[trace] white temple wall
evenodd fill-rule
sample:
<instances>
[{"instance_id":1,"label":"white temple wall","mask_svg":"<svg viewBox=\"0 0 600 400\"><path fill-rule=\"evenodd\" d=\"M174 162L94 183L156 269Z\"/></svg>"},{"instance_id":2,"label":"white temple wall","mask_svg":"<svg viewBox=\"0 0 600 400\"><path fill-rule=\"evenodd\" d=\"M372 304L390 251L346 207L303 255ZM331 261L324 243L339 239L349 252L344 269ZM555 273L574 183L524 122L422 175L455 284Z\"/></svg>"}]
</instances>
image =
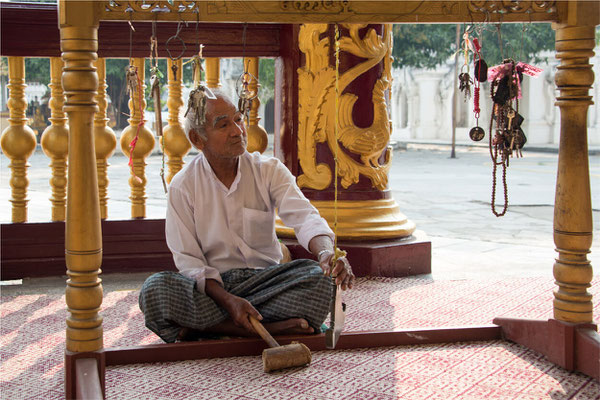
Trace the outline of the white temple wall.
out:
<instances>
[{"instance_id":1,"label":"white temple wall","mask_svg":"<svg viewBox=\"0 0 600 400\"><path fill-rule=\"evenodd\" d=\"M397 68L392 71L393 78L391 100L392 135L391 139L397 141L427 141L445 143L451 143L452 133L452 100L454 80L454 64L453 59L446 64L432 70L409 68ZM522 127L527 137L529 145L557 146L559 141L560 125L560 111L555 105L557 92L554 82L554 74L559 63L552 52L547 52L548 60L546 64L535 64L544 70L537 78L525 76L522 88L522 97L519 101L519 113L525 118ZM588 110L588 145L593 146L600 146L600 61L600 47L596 47L594 58L590 59L596 78L591 93L594 103ZM476 125L473 109L473 94L466 103L463 94L459 92L457 100L456 143L472 143L468 135L469 130ZM483 83L480 88L480 111L479 125L487 132L483 142L487 143L492 102L489 91L489 83Z\"/></svg>"}]
</instances>

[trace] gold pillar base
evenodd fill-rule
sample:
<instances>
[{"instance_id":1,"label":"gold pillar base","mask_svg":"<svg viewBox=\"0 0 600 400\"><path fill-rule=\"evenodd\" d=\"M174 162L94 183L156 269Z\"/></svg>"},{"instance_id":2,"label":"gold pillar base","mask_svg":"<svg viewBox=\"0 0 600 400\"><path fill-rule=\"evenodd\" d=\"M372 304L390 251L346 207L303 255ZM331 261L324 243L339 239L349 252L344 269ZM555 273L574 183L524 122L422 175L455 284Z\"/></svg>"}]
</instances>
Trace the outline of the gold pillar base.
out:
<instances>
[{"instance_id":1,"label":"gold pillar base","mask_svg":"<svg viewBox=\"0 0 600 400\"><path fill-rule=\"evenodd\" d=\"M382 199L380 200L356 201L337 201L337 208L338 223L336 235L340 239L358 240L381 239L396 239L410 236L417 226L402 213L394 199ZM321 216L326 219L330 227L334 230L335 206L334 201L310 201L318 209ZM276 231L279 237L294 238L295 234L292 229L284 225L278 217L276 224Z\"/></svg>"}]
</instances>

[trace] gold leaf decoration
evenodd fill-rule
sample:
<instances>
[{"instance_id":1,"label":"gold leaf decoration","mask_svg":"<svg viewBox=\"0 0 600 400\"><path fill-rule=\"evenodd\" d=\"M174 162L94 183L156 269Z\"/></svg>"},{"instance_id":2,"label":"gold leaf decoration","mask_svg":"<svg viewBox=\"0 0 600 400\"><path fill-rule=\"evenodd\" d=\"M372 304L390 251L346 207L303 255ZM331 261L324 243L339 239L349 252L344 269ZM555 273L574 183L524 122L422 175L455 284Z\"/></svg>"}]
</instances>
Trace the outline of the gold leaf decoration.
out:
<instances>
[{"instance_id":1,"label":"gold leaf decoration","mask_svg":"<svg viewBox=\"0 0 600 400\"><path fill-rule=\"evenodd\" d=\"M349 36L340 39L340 50L350 53L365 60L339 75L339 93L343 93L344 89L358 77L384 60L384 72L374 85L372 100L374 115L373 123L369 127L360 128L355 125L352 115L354 105L358 97L350 93L342 94L339 99L339 137L336 138L335 119L335 69L329 65L327 55L329 45L322 40L314 40L326 30L326 26L307 24L302 26L300 36L301 49L306 55L306 65L298 70L299 78L299 159L303 174L298 177L298 186L320 190L331 186L331 169L325 164L316 165L316 143L326 142L332 153L338 156L338 170L342 186L346 188L358 182L361 175L368 177L375 188L382 190L386 188L391 159L391 152L387 145L391 134L387 106L385 100L385 92L390 86L391 64L388 59L391 49L391 32L388 25L385 25L383 37L378 35L374 29L370 29L361 40L358 32L365 24L344 24L349 31ZM348 152L359 154L360 162L355 160ZM379 163L382 153L387 150L383 163Z\"/></svg>"}]
</instances>

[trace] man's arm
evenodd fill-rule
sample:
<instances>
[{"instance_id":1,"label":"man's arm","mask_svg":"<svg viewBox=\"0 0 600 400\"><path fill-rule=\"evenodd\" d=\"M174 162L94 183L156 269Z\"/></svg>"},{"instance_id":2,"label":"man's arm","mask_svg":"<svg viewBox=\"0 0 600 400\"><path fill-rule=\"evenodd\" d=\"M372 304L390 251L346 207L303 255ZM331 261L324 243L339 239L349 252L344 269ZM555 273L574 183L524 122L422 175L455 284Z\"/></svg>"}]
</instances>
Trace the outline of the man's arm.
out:
<instances>
[{"instance_id":1,"label":"man's arm","mask_svg":"<svg viewBox=\"0 0 600 400\"><path fill-rule=\"evenodd\" d=\"M270 191L271 195L275 202L280 217L286 226L293 228L299 243L317 257L319 263L325 274L336 276L336 284L341 285L342 289L352 288L354 279L351 267L346 257L341 257L337 260L336 265L331 268L332 261L335 253L333 243L334 234L329 227L326 221L319 215L318 211L306 198L296 184L296 179L282 163L277 161L270 176L265 180L271 184Z\"/></svg>"}]
</instances>

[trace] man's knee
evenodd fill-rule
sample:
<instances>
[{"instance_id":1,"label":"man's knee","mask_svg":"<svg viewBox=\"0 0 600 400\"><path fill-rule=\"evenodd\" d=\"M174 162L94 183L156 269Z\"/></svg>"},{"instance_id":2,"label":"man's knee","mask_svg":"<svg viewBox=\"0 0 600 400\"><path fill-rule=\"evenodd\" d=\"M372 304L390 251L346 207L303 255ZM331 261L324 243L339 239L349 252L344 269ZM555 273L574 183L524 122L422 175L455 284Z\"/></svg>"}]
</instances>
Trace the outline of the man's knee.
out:
<instances>
[{"instance_id":1,"label":"man's knee","mask_svg":"<svg viewBox=\"0 0 600 400\"><path fill-rule=\"evenodd\" d=\"M307 281L309 281L314 290L320 293L330 293L332 289L332 281L331 276L325 275L319 264L315 261L310 260L306 260L307 262L305 266L306 269L305 274Z\"/></svg>"},{"instance_id":2,"label":"man's knee","mask_svg":"<svg viewBox=\"0 0 600 400\"><path fill-rule=\"evenodd\" d=\"M157 273L152 275L147 278L142 286L141 291L143 293L150 291L160 290L160 289L168 287L172 278L175 273L171 271L165 271Z\"/></svg>"},{"instance_id":3,"label":"man's knee","mask_svg":"<svg viewBox=\"0 0 600 400\"><path fill-rule=\"evenodd\" d=\"M156 273L147 278L140 289L139 302L139 306L144 313L145 309L152 303L164 301L166 295L172 284L173 276L177 273L170 271L165 271Z\"/></svg>"}]
</instances>

